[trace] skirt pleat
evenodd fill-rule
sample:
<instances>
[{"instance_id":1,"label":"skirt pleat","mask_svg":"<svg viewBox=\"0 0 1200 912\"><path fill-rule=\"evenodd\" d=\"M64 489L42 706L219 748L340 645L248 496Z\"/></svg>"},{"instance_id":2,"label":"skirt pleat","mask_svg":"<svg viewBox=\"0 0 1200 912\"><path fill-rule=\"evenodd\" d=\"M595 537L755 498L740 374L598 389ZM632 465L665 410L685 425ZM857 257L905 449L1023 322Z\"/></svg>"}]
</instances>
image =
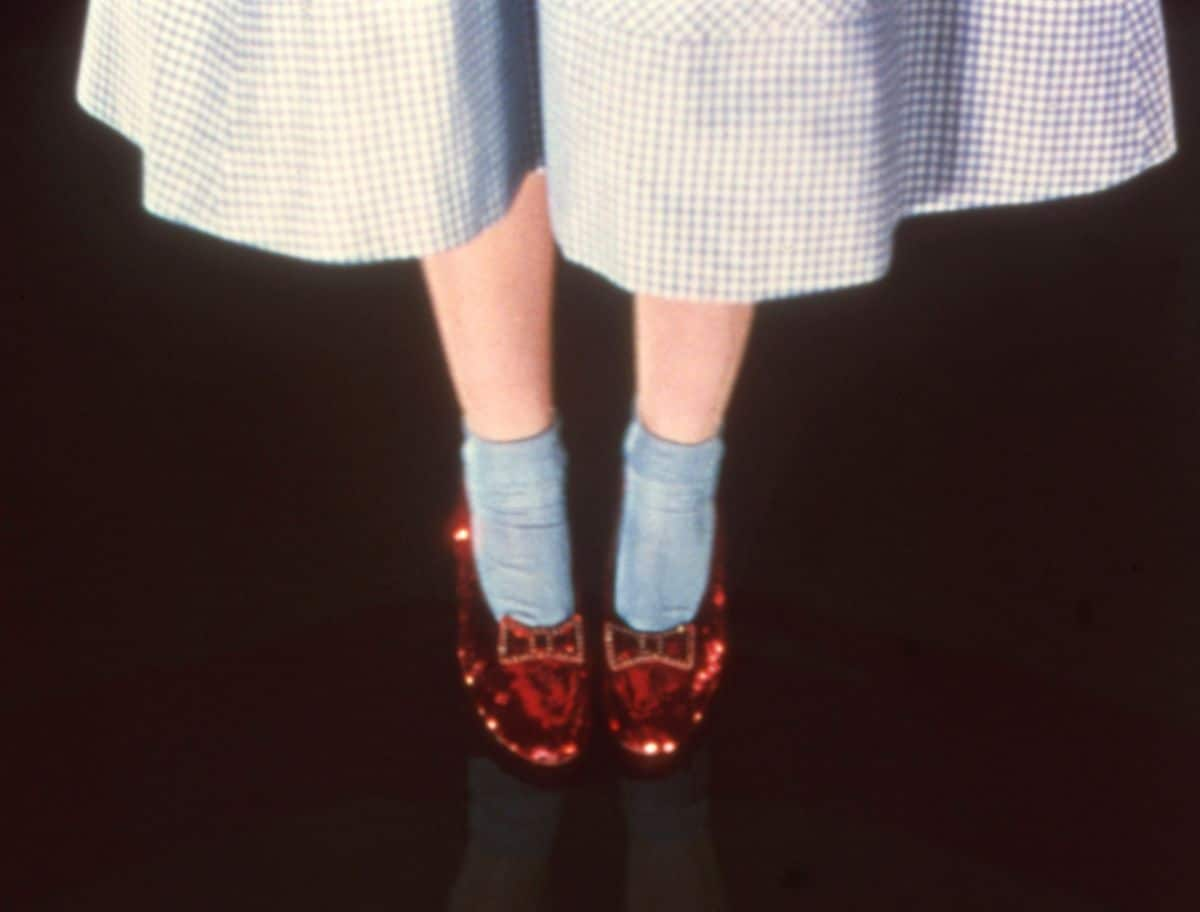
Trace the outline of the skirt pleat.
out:
<instances>
[{"instance_id":1,"label":"skirt pleat","mask_svg":"<svg viewBox=\"0 0 1200 912\"><path fill-rule=\"evenodd\" d=\"M1177 152L1161 0L423 0L248 3L231 0L90 0L75 96L85 111L137 143L143 153L143 206L159 217L263 250L317 262L363 263L423 256L465 243L504 215L528 171L546 170L552 229L565 257L628 291L705 300L760 301L874 282L890 269L896 226L909 215L1053 200L1115 187Z\"/></svg>"},{"instance_id":2,"label":"skirt pleat","mask_svg":"<svg viewBox=\"0 0 1200 912\"><path fill-rule=\"evenodd\" d=\"M505 0L489 2L236 2L232 0L97 0L89 6L76 96L84 109L134 141L143 152L144 206L158 216L263 249L314 261L352 263L423 255L461 244L503 215L524 172L541 166L540 119L533 61L532 6Z\"/></svg>"}]
</instances>

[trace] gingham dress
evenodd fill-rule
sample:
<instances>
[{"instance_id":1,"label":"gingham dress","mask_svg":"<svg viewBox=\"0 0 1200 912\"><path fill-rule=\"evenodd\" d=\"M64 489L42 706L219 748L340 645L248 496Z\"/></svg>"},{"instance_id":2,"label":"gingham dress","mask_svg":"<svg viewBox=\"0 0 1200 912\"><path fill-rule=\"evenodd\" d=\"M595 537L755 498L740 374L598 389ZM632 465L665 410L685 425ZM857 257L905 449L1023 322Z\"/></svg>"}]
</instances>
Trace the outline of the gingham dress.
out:
<instances>
[{"instance_id":1,"label":"gingham dress","mask_svg":"<svg viewBox=\"0 0 1200 912\"><path fill-rule=\"evenodd\" d=\"M546 170L552 230L564 256L630 292L746 303L874 282L890 269L895 226L906 216L1093 193L1123 182L1171 157L1177 149L1161 0L267 0L90 0L75 97L84 109L137 144L143 152L143 206L159 217L260 249L312 261L350 264L423 256L464 243L503 216L528 171Z\"/></svg>"}]
</instances>

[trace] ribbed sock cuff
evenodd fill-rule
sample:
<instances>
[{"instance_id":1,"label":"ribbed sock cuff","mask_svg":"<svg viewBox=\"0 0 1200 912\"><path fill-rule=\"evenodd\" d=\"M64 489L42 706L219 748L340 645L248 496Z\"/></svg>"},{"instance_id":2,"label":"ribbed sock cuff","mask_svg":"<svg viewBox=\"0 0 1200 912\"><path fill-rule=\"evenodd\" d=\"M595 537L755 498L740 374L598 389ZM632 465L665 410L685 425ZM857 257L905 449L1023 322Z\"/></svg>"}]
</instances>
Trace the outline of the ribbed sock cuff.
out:
<instances>
[{"instance_id":1,"label":"ribbed sock cuff","mask_svg":"<svg viewBox=\"0 0 1200 912\"><path fill-rule=\"evenodd\" d=\"M678 443L655 435L641 421L637 413L635 400L622 445L625 470L634 474L639 487L656 505L665 509L695 509L697 497L703 501L713 496L717 486L725 448L722 436L723 423L713 437L695 444Z\"/></svg>"},{"instance_id":2,"label":"ribbed sock cuff","mask_svg":"<svg viewBox=\"0 0 1200 912\"><path fill-rule=\"evenodd\" d=\"M511 441L493 441L477 436L469 428L464 415L461 420L462 440L460 454L469 491L485 505L495 509L505 509L507 498L518 497L520 507L528 507L560 499L562 495L561 484L565 473L567 458L561 436L561 417L555 409L552 422L546 429L532 436Z\"/></svg>"}]
</instances>

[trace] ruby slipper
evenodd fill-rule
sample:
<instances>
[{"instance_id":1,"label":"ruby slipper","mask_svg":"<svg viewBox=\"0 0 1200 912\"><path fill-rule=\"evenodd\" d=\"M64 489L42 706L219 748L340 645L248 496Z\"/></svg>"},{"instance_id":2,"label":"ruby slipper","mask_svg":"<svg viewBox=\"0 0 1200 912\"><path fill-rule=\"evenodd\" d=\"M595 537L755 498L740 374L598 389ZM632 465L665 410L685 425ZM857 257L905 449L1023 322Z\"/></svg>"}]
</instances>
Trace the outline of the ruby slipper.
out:
<instances>
[{"instance_id":1,"label":"ruby slipper","mask_svg":"<svg viewBox=\"0 0 1200 912\"><path fill-rule=\"evenodd\" d=\"M590 729L589 669L582 616L578 610L563 623L551 626L527 626L504 614L498 623L489 608L480 585L471 542L472 526L465 489L461 486L449 526L457 570L457 657L463 685L471 708L488 741L509 757L537 767L562 767L577 759L583 752Z\"/></svg>"},{"instance_id":2,"label":"ruby slipper","mask_svg":"<svg viewBox=\"0 0 1200 912\"><path fill-rule=\"evenodd\" d=\"M692 746L706 720L712 699L720 683L728 652L725 581L725 531L718 511L707 586L694 620L660 632L643 632L625 626L616 613L614 603L616 549L619 535L619 514L608 555L604 597L602 693L607 727L630 766L636 771L654 774L676 767L679 757Z\"/></svg>"}]
</instances>

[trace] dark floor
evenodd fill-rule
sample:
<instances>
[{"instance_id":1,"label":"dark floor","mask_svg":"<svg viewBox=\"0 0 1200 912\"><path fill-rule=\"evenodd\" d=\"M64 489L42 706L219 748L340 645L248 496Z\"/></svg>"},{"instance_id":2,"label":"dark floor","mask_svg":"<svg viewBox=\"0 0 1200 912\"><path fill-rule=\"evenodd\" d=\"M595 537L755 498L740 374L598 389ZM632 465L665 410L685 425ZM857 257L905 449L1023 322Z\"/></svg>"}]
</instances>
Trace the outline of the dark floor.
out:
<instances>
[{"instance_id":1,"label":"dark floor","mask_svg":"<svg viewBox=\"0 0 1200 912\"><path fill-rule=\"evenodd\" d=\"M712 737L711 825L733 910L1189 910L1200 907L1200 578L1193 559L1200 529L1200 167L1196 159L1200 8L1167 4L1181 154L1125 186L1074 200L906 220L897 235L894 268L882 283L762 306L727 421L722 503L731 538L732 667ZM250 251L157 221L140 210L138 152L74 106L73 89L82 6L73 2L18 33L3 60L10 184L3 371L9 467L5 727L10 766L4 909L441 910L465 850L467 739L455 710L451 556L442 532L457 484L458 417L416 262L328 269ZM632 383L629 297L590 272L561 263L556 381L568 452L578 579L595 603ZM556 909L622 909L625 838L613 764L598 752L571 792L550 867Z\"/></svg>"}]
</instances>

